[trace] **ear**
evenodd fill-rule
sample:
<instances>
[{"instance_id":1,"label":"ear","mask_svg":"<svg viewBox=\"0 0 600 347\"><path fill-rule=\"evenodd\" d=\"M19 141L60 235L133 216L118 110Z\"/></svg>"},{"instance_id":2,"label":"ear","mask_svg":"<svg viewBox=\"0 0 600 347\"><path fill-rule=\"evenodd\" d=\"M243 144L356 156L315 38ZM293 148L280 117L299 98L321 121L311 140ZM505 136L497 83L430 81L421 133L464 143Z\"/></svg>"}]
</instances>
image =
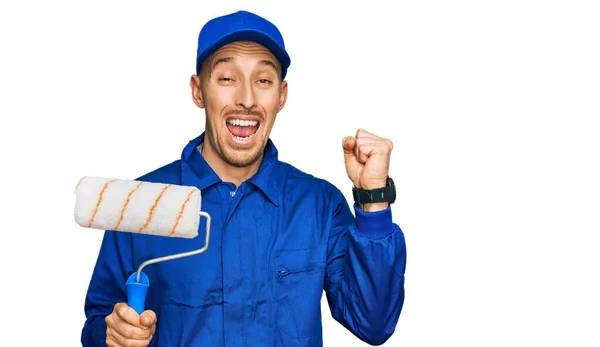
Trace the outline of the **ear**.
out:
<instances>
[{"instance_id":1,"label":"ear","mask_svg":"<svg viewBox=\"0 0 600 347\"><path fill-rule=\"evenodd\" d=\"M288 84L285 80L281 82L278 111L279 112L282 110L285 105L287 100L288 90Z\"/></svg>"},{"instance_id":2,"label":"ear","mask_svg":"<svg viewBox=\"0 0 600 347\"><path fill-rule=\"evenodd\" d=\"M190 79L190 84L193 102L200 108L204 108L205 106L202 93L201 86L201 80L199 76L197 75L192 75Z\"/></svg>"}]
</instances>

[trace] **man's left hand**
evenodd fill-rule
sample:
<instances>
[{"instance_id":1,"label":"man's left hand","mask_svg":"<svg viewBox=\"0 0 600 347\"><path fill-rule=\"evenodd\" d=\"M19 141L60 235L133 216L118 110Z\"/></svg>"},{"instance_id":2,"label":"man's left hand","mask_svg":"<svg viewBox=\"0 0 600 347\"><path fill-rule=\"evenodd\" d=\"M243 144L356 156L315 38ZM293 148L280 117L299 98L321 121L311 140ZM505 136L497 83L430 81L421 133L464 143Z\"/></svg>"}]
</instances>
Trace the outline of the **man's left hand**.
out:
<instances>
[{"instance_id":1,"label":"man's left hand","mask_svg":"<svg viewBox=\"0 0 600 347\"><path fill-rule=\"evenodd\" d=\"M343 139L342 144L344 152L345 164L348 176L356 188L361 188L367 190L381 188L386 186L388 177L391 152L393 148L393 144L391 140L377 136L363 129L358 129L355 137L349 136ZM362 208L366 211L375 211L387 208L390 204L386 203L381 203L365 204Z\"/></svg>"}]
</instances>

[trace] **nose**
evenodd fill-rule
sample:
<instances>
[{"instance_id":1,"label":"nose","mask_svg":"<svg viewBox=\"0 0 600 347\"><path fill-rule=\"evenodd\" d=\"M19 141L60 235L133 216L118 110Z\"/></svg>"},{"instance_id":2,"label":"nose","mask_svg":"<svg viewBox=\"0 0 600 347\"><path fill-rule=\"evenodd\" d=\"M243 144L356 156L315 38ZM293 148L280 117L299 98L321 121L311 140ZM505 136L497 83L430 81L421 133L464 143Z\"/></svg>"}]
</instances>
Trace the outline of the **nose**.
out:
<instances>
[{"instance_id":1,"label":"nose","mask_svg":"<svg viewBox=\"0 0 600 347\"><path fill-rule=\"evenodd\" d=\"M256 105L256 101L253 88L250 82L239 83L236 93L236 105L243 107L246 109L253 109Z\"/></svg>"}]
</instances>

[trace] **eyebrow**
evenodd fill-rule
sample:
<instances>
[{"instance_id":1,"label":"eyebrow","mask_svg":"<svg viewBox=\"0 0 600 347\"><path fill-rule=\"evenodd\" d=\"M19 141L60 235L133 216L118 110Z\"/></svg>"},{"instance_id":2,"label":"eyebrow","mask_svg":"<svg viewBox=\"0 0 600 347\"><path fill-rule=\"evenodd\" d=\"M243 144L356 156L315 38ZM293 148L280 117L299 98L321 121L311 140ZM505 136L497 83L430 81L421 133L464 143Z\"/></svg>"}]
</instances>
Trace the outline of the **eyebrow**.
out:
<instances>
[{"instance_id":1,"label":"eyebrow","mask_svg":"<svg viewBox=\"0 0 600 347\"><path fill-rule=\"evenodd\" d=\"M219 59L212 64L212 68L214 71L214 69L217 65L221 63L226 63L231 62L235 59L232 57L224 57Z\"/></svg>"},{"instance_id":2,"label":"eyebrow","mask_svg":"<svg viewBox=\"0 0 600 347\"><path fill-rule=\"evenodd\" d=\"M279 71L276 65L273 61L269 60L262 60L258 63L261 65L266 66L271 66L279 75Z\"/></svg>"}]
</instances>

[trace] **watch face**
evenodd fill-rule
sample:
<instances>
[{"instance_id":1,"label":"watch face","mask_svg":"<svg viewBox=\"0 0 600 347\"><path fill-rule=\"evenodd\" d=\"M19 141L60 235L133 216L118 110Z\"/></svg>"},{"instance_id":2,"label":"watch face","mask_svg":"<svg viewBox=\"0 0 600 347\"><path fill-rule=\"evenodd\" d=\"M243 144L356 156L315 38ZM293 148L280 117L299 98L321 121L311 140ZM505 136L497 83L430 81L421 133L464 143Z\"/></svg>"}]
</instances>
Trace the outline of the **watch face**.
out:
<instances>
[{"instance_id":1,"label":"watch face","mask_svg":"<svg viewBox=\"0 0 600 347\"><path fill-rule=\"evenodd\" d=\"M392 187L392 192L391 201L388 202L391 204L392 204L395 202L396 198L396 191L394 182L391 177L388 176L388 186L391 187Z\"/></svg>"}]
</instances>

